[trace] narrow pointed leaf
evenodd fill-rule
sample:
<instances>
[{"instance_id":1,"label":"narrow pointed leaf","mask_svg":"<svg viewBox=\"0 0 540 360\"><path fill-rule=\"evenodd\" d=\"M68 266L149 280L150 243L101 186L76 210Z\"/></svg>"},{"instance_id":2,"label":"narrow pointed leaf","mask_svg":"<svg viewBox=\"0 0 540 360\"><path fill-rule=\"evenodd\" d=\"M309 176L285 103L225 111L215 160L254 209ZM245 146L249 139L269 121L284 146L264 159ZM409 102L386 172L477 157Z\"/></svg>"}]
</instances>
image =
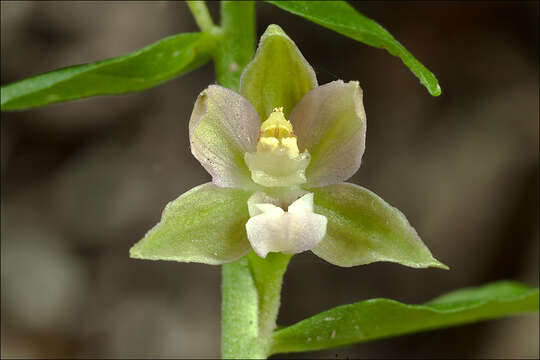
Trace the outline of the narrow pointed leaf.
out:
<instances>
[{"instance_id":1,"label":"narrow pointed leaf","mask_svg":"<svg viewBox=\"0 0 540 360\"><path fill-rule=\"evenodd\" d=\"M435 76L423 65L401 44L385 29L381 25L359 13L345 1L266 1L284 10L302 17L315 23L358 41L374 47L386 49L389 53L400 58L405 65L417 76L422 84L427 88L431 95L436 96L441 95L441 89Z\"/></svg>"},{"instance_id":2,"label":"narrow pointed leaf","mask_svg":"<svg viewBox=\"0 0 540 360\"><path fill-rule=\"evenodd\" d=\"M314 194L315 212L328 217L327 236L312 250L316 255L333 264L346 267L367 264L378 261L389 261L416 268L436 267L447 269L445 265L435 259L402 213L369 190L350 183L344 183L309 189Z\"/></svg>"},{"instance_id":3,"label":"narrow pointed leaf","mask_svg":"<svg viewBox=\"0 0 540 360\"><path fill-rule=\"evenodd\" d=\"M248 99L255 107L262 122L266 119L275 107L284 107L284 115L288 118L291 111L304 95L317 86L317 81L314 71L294 43L278 25L270 25L262 36L254 58L246 67L240 80L240 93Z\"/></svg>"},{"instance_id":4,"label":"narrow pointed leaf","mask_svg":"<svg viewBox=\"0 0 540 360\"><path fill-rule=\"evenodd\" d=\"M26 109L59 102L100 95L122 94L146 89L181 75L202 65L210 59L210 54L216 44L213 36L203 33L188 33L168 37L146 47L126 55L96 62L64 68L28 78L1 88L1 111Z\"/></svg>"},{"instance_id":5,"label":"narrow pointed leaf","mask_svg":"<svg viewBox=\"0 0 540 360\"><path fill-rule=\"evenodd\" d=\"M149 231L142 240L130 249L130 257L135 258L153 260L169 260L183 262L196 262L210 264L221 264L235 260L246 254L250 248L245 229L245 224L249 218L247 203L250 193L242 190L218 187L212 184L208 183L192 189L171 202L165 208L160 222Z\"/></svg>"},{"instance_id":6,"label":"narrow pointed leaf","mask_svg":"<svg viewBox=\"0 0 540 360\"><path fill-rule=\"evenodd\" d=\"M387 299L372 299L337 307L319 314L288 327L279 330L274 333L272 353L280 353L310 351L325 349L400 335L433 329L447 327L502 317L514 314L538 311L539 303L539 289L513 282L499 282L484 286L456 291L422 305L410 305Z\"/></svg>"}]
</instances>

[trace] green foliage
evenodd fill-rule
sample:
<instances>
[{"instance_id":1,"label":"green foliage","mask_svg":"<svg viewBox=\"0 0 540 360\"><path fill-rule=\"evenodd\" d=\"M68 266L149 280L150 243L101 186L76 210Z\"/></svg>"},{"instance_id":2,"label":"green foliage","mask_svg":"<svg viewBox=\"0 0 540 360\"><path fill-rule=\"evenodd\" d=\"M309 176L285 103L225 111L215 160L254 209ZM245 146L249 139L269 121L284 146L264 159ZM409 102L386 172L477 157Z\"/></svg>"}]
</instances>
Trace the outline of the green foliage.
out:
<instances>
[{"instance_id":1,"label":"green foliage","mask_svg":"<svg viewBox=\"0 0 540 360\"><path fill-rule=\"evenodd\" d=\"M146 234L144 238L131 248L130 257L135 258L153 260L169 260L185 262L197 262L209 264L219 264L235 260L249 252L250 245L247 239L245 224L249 217L246 203L251 193L238 189L218 187L210 183L193 188L168 204L164 211L160 222Z\"/></svg>"},{"instance_id":2,"label":"green foliage","mask_svg":"<svg viewBox=\"0 0 540 360\"><path fill-rule=\"evenodd\" d=\"M327 235L320 244L312 250L316 255L335 265L344 266L351 266L367 264L377 261L397 262L403 265L418 268L435 267L447 269L445 265L435 259L401 212L367 189L353 184L343 183L308 190L314 192L315 212L326 216L328 220Z\"/></svg>"},{"instance_id":3,"label":"green foliage","mask_svg":"<svg viewBox=\"0 0 540 360\"><path fill-rule=\"evenodd\" d=\"M240 80L240 93L247 98L256 109L262 122L266 119L275 107L284 107L284 114L288 118L291 111L305 94L317 86L316 76L312 68L303 56L295 44L278 25L270 25L262 36L257 51L253 60L246 68Z\"/></svg>"},{"instance_id":4,"label":"green foliage","mask_svg":"<svg viewBox=\"0 0 540 360\"><path fill-rule=\"evenodd\" d=\"M270 3L282 9L299 16L351 38L371 46L385 49L391 54L400 58L405 65L417 76L422 84L427 88L431 95L436 96L441 95L441 89L435 76L423 65L401 44L385 29L374 21L357 12L354 8L344 1L267 1Z\"/></svg>"},{"instance_id":5,"label":"green foliage","mask_svg":"<svg viewBox=\"0 0 540 360\"><path fill-rule=\"evenodd\" d=\"M499 282L479 287L455 291L422 305L409 305L387 299L373 299L339 307L326 311L288 327L278 330L273 337L272 353L280 353L310 351L330 348L404 334L468 323L526 312L537 311L539 306L539 289L512 282Z\"/></svg>"},{"instance_id":6,"label":"green foliage","mask_svg":"<svg viewBox=\"0 0 540 360\"><path fill-rule=\"evenodd\" d=\"M221 28L222 33L214 57L217 79L219 84L235 91L238 91L239 81L241 72L248 63L252 59L255 48L255 9L253 1L221 1Z\"/></svg>"},{"instance_id":7,"label":"green foliage","mask_svg":"<svg viewBox=\"0 0 540 360\"><path fill-rule=\"evenodd\" d=\"M64 68L39 75L2 87L1 96L1 111L26 109L64 101L99 95L121 94L150 88L194 69L210 60L215 44L215 38L205 33L186 33L165 38L153 44L132 53L122 56L92 63Z\"/></svg>"},{"instance_id":8,"label":"green foliage","mask_svg":"<svg viewBox=\"0 0 540 360\"><path fill-rule=\"evenodd\" d=\"M251 192L205 184L189 191L167 205L160 221L130 251L130 257L155 260L191 261L223 265L222 302L222 353L224 358L264 358L273 353L319 350L403 334L479 321L538 309L538 289L510 282L504 282L452 292L423 305L409 305L386 299L374 299L334 308L293 325L273 331L279 307L282 279L291 256L272 252L264 260L251 252L245 228L249 215L246 204ZM317 85L314 73L292 41L277 25L270 26L263 36L253 63L240 82L240 73L253 57L255 41L255 10L253 1L222 1L220 27L215 26L203 2L193 0L189 5L202 32L171 36L130 54L102 61L56 70L1 87L1 111L25 109L97 95L121 94L150 88L192 70L213 58L218 82L229 89L238 90L254 104L263 121L274 106L284 106L287 115L303 96ZM316 212L328 218L327 237L312 251L328 261L341 266L352 266L378 261L391 261L418 268L431 266L447 268L431 255L403 214L366 189L348 183L314 188ZM440 95L441 90L435 76L417 60L379 24L359 13L344 1L267 1L285 10L365 44L386 50L403 61L434 97ZM204 137L212 141L210 133L223 130L209 119Z\"/></svg>"},{"instance_id":9,"label":"green foliage","mask_svg":"<svg viewBox=\"0 0 540 360\"><path fill-rule=\"evenodd\" d=\"M252 58L255 41L255 10L253 1L221 1L222 16L221 27L214 26L203 2L192 1L189 4L204 32L200 33L179 34L166 38L130 54L97 62L63 68L22 80L2 87L1 96L1 111L20 110L43 106L54 103L101 95L122 94L147 89L197 68L213 58L216 66L216 74L220 84L234 90L238 89L240 74L243 68ZM385 48L392 54L400 57L405 64L417 75L433 96L441 92L435 76L421 64L381 26L357 12L344 1L321 2L315 1L270 1L274 5L371 46ZM293 79L298 73L289 73Z\"/></svg>"}]
</instances>

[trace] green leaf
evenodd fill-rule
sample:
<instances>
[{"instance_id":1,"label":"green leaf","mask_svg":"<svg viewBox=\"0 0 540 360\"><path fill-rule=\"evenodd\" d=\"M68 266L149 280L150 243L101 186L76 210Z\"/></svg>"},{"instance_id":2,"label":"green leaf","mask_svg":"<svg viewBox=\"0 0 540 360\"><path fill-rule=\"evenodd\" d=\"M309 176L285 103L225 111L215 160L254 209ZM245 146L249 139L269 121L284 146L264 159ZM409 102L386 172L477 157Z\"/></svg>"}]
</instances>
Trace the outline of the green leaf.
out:
<instances>
[{"instance_id":1,"label":"green leaf","mask_svg":"<svg viewBox=\"0 0 540 360\"><path fill-rule=\"evenodd\" d=\"M169 260L183 262L196 262L210 264L220 264L235 260L246 254L251 248L246 235L245 225L249 217L247 201L251 193L246 191L232 188L222 188L207 182L190 190L168 204L163 211L161 221L148 232L143 239L130 249L130 257L135 258L153 260Z\"/></svg>"},{"instance_id":2,"label":"green leaf","mask_svg":"<svg viewBox=\"0 0 540 360\"><path fill-rule=\"evenodd\" d=\"M391 54L400 58L405 65L417 76L422 84L427 88L431 95L436 96L441 95L441 89L435 76L423 65L401 44L385 29L374 21L357 12L354 8L344 1L266 1L282 9L311 21L322 26L353 39L374 47L386 49Z\"/></svg>"},{"instance_id":3,"label":"green leaf","mask_svg":"<svg viewBox=\"0 0 540 360\"><path fill-rule=\"evenodd\" d=\"M373 299L337 307L319 314L288 327L279 330L274 333L272 353L283 353L319 350L427 330L464 324L526 312L538 311L539 303L539 289L512 282L499 282L484 286L456 291L423 305L409 305L388 299Z\"/></svg>"},{"instance_id":4,"label":"green leaf","mask_svg":"<svg viewBox=\"0 0 540 360\"><path fill-rule=\"evenodd\" d=\"M255 47L255 9L253 1L221 1L221 24L222 32L216 53L214 59L218 83L234 91L238 91L239 81L242 71L252 58Z\"/></svg>"},{"instance_id":5,"label":"green leaf","mask_svg":"<svg viewBox=\"0 0 540 360\"><path fill-rule=\"evenodd\" d=\"M291 111L304 95L317 86L316 76L313 70L294 43L278 25L270 25L262 36L254 58L245 69L240 80L240 93L248 99L255 107L261 120L265 121L275 107L284 107L284 114L288 118Z\"/></svg>"},{"instance_id":6,"label":"green leaf","mask_svg":"<svg viewBox=\"0 0 540 360\"><path fill-rule=\"evenodd\" d=\"M121 94L146 89L183 74L200 66L209 60L215 44L214 36L204 33L188 33L168 37L130 54L101 61L64 68L39 75L2 87L1 92L1 111L26 109L64 101L99 95Z\"/></svg>"},{"instance_id":7,"label":"green leaf","mask_svg":"<svg viewBox=\"0 0 540 360\"><path fill-rule=\"evenodd\" d=\"M367 264L377 261L389 261L416 268L436 267L446 269L447 267L435 259L401 212L367 189L350 183L343 183L307 190L314 193L315 212L327 217L328 221L326 236L312 251L318 256L333 264L346 267Z\"/></svg>"}]
</instances>

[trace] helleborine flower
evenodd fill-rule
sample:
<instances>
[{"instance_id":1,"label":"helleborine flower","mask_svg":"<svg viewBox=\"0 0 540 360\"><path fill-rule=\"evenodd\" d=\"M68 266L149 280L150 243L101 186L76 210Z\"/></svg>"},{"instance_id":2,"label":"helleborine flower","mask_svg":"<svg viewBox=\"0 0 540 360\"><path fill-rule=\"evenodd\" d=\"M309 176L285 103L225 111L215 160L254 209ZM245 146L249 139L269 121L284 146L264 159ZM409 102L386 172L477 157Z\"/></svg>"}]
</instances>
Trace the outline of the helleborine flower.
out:
<instances>
[{"instance_id":1,"label":"helleborine flower","mask_svg":"<svg viewBox=\"0 0 540 360\"><path fill-rule=\"evenodd\" d=\"M220 264L238 259L253 249L263 259L269 252L296 253L309 250L331 263L342 266L353 266L379 261L390 261L413 267L447 267L435 259L401 212L367 189L345 182L359 169L365 146L366 120L359 83L338 81L318 86L315 74L294 43L277 25L271 25L261 38L255 57L245 68L240 81L240 93L213 84L199 94L188 125L192 153L212 176L212 182L195 187L167 205L160 221L130 252L132 258Z\"/></svg>"}]
</instances>

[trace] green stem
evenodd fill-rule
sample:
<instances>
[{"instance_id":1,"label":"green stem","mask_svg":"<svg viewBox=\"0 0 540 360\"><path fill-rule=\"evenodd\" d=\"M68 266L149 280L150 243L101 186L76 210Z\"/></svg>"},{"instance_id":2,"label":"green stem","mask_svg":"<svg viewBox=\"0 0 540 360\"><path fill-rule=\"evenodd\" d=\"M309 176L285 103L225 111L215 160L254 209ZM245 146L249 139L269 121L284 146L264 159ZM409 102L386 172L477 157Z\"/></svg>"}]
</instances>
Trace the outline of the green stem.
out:
<instances>
[{"instance_id":1,"label":"green stem","mask_svg":"<svg viewBox=\"0 0 540 360\"><path fill-rule=\"evenodd\" d=\"M240 260L222 266L222 358L227 359L239 358L250 359L266 359L270 354L271 349L272 333L276 326L276 321L280 304L281 289L284 275L291 256L278 253L270 253L264 260L252 252Z\"/></svg>"},{"instance_id":2,"label":"green stem","mask_svg":"<svg viewBox=\"0 0 540 360\"><path fill-rule=\"evenodd\" d=\"M187 1L187 4L193 15L197 24L202 31L208 32L212 31L215 26L210 15L207 7L204 1Z\"/></svg>"},{"instance_id":3,"label":"green stem","mask_svg":"<svg viewBox=\"0 0 540 360\"><path fill-rule=\"evenodd\" d=\"M291 256L278 253L270 253L264 260L252 252L238 261L222 266L222 358L267 358L270 354L272 333L276 326L276 321L280 304L280 299L283 277ZM242 70L253 57L255 46L255 10L253 1L221 1L221 31L217 34L220 38L214 57L215 66L218 83L233 90L237 91Z\"/></svg>"},{"instance_id":4,"label":"green stem","mask_svg":"<svg viewBox=\"0 0 540 360\"><path fill-rule=\"evenodd\" d=\"M264 350L258 347L253 346L258 333L258 312L257 291L249 267L248 259L245 257L235 262L222 265L222 332L221 339L222 358L226 359L241 358L264 358Z\"/></svg>"},{"instance_id":5,"label":"green stem","mask_svg":"<svg viewBox=\"0 0 540 360\"><path fill-rule=\"evenodd\" d=\"M276 326L276 322L281 301L280 302L283 278L292 255L287 255L280 253L269 253L265 259L261 258L253 252L247 255L252 276L254 280L257 291L258 299L258 317L259 337L269 340Z\"/></svg>"},{"instance_id":6,"label":"green stem","mask_svg":"<svg viewBox=\"0 0 540 360\"><path fill-rule=\"evenodd\" d=\"M255 7L253 1L221 1L221 38L214 56L216 75L218 83L235 91L238 90L240 76L243 69L253 57L255 46Z\"/></svg>"}]
</instances>

